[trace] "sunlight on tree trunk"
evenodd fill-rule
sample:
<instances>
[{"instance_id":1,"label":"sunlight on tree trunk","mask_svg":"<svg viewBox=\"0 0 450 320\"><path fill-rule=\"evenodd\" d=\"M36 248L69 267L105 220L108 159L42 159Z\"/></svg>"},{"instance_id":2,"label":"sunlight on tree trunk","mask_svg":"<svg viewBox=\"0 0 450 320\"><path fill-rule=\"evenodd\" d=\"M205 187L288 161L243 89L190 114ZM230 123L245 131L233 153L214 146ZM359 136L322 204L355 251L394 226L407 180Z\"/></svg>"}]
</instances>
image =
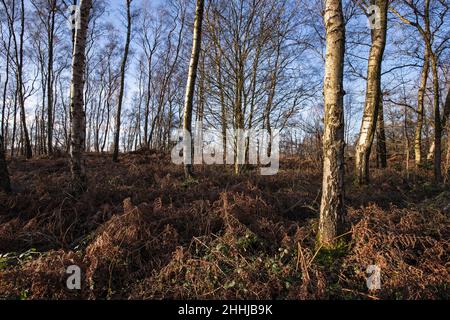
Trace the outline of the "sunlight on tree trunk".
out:
<instances>
[{"instance_id":1,"label":"sunlight on tree trunk","mask_svg":"<svg viewBox=\"0 0 450 320\"><path fill-rule=\"evenodd\" d=\"M419 90L418 94L417 121L415 132L414 151L415 149L415 158L416 168L422 164L422 136L424 116L424 100L426 92L427 83L429 71L429 54L427 49L424 58L424 64L422 70L420 83Z\"/></svg>"},{"instance_id":2,"label":"sunlight on tree trunk","mask_svg":"<svg viewBox=\"0 0 450 320\"><path fill-rule=\"evenodd\" d=\"M367 75L366 99L359 139L357 143L355 161L356 159L356 180L358 184L365 184L369 182L369 174L370 156L377 125L378 113L378 108L380 103L381 91L381 73L382 61L386 44L387 24L388 0L373 0L370 4L377 5L380 9L380 23L379 27L371 30L372 45L370 50Z\"/></svg>"},{"instance_id":3,"label":"sunlight on tree trunk","mask_svg":"<svg viewBox=\"0 0 450 320\"><path fill-rule=\"evenodd\" d=\"M319 235L318 239L322 244L331 246L335 244L336 238L343 229L344 209L344 149L345 145L344 138L344 117L343 98L344 94L343 83L343 72L345 48L345 29L344 20L342 12L342 4L340 0L327 0L325 4L325 12L324 19L326 30L326 55L324 89L325 107L325 130L323 140L324 161L323 170L322 199L320 213Z\"/></svg>"},{"instance_id":4,"label":"sunlight on tree trunk","mask_svg":"<svg viewBox=\"0 0 450 320\"><path fill-rule=\"evenodd\" d=\"M192 136L192 113L196 79L201 47L203 15L204 7L204 0L197 0L195 17L193 39L192 51L189 68L189 71L186 88L186 92L184 104L184 119L183 124L184 132L188 133ZM185 176L188 178L192 177L193 173L192 166L192 151L188 153L189 148L185 146L183 151Z\"/></svg>"},{"instance_id":5,"label":"sunlight on tree trunk","mask_svg":"<svg viewBox=\"0 0 450 320\"><path fill-rule=\"evenodd\" d=\"M431 63L433 78L434 100L433 98L434 110L434 125L435 129L434 150L434 176L436 184L442 182L442 167L441 169L442 161L442 126L440 110L440 100L439 79L437 61L436 55L433 52L431 55Z\"/></svg>"}]
</instances>

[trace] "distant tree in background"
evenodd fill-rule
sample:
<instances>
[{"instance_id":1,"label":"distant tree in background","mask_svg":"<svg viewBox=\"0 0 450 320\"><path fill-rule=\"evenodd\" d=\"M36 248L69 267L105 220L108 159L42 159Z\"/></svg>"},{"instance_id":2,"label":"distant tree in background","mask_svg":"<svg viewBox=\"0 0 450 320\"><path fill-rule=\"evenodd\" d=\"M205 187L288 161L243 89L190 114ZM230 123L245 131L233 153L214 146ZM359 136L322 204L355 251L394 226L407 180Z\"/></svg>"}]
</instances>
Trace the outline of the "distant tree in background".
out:
<instances>
[{"instance_id":1,"label":"distant tree in background","mask_svg":"<svg viewBox=\"0 0 450 320\"><path fill-rule=\"evenodd\" d=\"M132 0L126 0L127 18L127 33L126 38L123 58L121 66L120 77L120 87L117 110L116 115L116 123L114 141L113 161L116 162L118 161L119 149L120 131L121 123L121 115L124 96L125 80L127 63L129 54L130 43L131 39L132 18L131 11L131 6Z\"/></svg>"}]
</instances>

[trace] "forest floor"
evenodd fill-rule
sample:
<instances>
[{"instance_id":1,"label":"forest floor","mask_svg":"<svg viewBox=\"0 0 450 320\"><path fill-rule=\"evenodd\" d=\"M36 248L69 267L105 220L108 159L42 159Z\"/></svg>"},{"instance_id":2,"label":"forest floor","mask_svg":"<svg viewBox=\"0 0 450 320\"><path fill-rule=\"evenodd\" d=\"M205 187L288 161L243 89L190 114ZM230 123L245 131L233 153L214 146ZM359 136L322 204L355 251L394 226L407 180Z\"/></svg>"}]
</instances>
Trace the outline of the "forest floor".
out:
<instances>
[{"instance_id":1,"label":"forest floor","mask_svg":"<svg viewBox=\"0 0 450 320\"><path fill-rule=\"evenodd\" d=\"M70 174L67 159L14 160L9 166L13 187L12 195L0 194L0 298L11 299L449 299L449 236L450 188L433 186L427 171L406 179L399 164L393 161L387 170L373 169L372 183L365 187L354 187L349 173L346 194L348 233L342 237L339 246L332 250L316 247L316 240L320 196L321 172L314 162L294 158L282 159L279 175L264 177L251 170L239 177L233 176L230 168L216 167L197 168L197 179L190 181L184 180L182 168L171 164L168 155L152 152L139 152L122 156L117 165L106 155L87 155L89 191L77 199L68 192ZM78 265L82 271L82 289L73 291L66 288L67 267ZM381 267L381 290L367 290L367 271L369 265Z\"/></svg>"}]
</instances>

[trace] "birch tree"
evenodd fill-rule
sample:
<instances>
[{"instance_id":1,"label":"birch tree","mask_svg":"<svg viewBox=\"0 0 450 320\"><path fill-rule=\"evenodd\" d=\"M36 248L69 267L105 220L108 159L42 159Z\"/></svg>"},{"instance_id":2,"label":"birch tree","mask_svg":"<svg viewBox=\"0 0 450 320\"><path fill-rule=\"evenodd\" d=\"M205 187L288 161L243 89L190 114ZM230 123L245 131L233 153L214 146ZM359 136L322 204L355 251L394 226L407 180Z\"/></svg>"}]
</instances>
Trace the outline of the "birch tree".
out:
<instances>
[{"instance_id":1,"label":"birch tree","mask_svg":"<svg viewBox=\"0 0 450 320\"><path fill-rule=\"evenodd\" d=\"M388 0L371 0L369 5L379 7L379 16L369 17L370 12L366 12L370 19L375 19L375 23L372 27L371 34L372 43L369 56L367 76L366 98L361 128L359 137L356 148L356 179L359 184L364 184L369 182L369 166L371 150L377 126L378 114L380 104L381 90L381 79L382 61L386 44L387 24Z\"/></svg>"},{"instance_id":2,"label":"birch tree","mask_svg":"<svg viewBox=\"0 0 450 320\"><path fill-rule=\"evenodd\" d=\"M184 134L189 134L192 138L192 119L193 101L199 61L201 47L202 29L204 6L204 0L197 0L194 26L192 50L189 68L184 105L184 119L183 124ZM183 151L185 175L188 178L192 177L192 152L190 144L190 140L185 135L184 140L184 146Z\"/></svg>"},{"instance_id":3,"label":"birch tree","mask_svg":"<svg viewBox=\"0 0 450 320\"><path fill-rule=\"evenodd\" d=\"M72 60L72 75L70 95L71 131L70 160L72 179L72 185L75 191L84 191L87 185L87 181L83 157L85 141L85 132L86 128L84 106L84 85L86 57L85 51L90 12L92 5L92 0L81 0L80 5L80 23L79 28L76 28L74 40L74 48Z\"/></svg>"},{"instance_id":4,"label":"birch tree","mask_svg":"<svg viewBox=\"0 0 450 320\"><path fill-rule=\"evenodd\" d=\"M428 78L429 74L430 62L428 50L425 50L424 63L422 68L419 88L418 92L417 107L417 121L415 131L414 149L415 155L415 160L416 166L420 166L422 163L422 139L424 116L424 103L427 85Z\"/></svg>"},{"instance_id":5,"label":"birch tree","mask_svg":"<svg viewBox=\"0 0 450 320\"><path fill-rule=\"evenodd\" d=\"M324 154L323 169L322 199L320 213L319 236L319 241L325 245L334 245L336 238L342 230L344 214L344 148L345 144L344 139L344 114L343 99L344 95L343 82L343 72L345 48L345 27L342 9L342 2L339 0L325 0L325 7L324 18L326 33L326 50L325 73L324 87L325 109L325 130L323 138L323 150Z\"/></svg>"}]
</instances>

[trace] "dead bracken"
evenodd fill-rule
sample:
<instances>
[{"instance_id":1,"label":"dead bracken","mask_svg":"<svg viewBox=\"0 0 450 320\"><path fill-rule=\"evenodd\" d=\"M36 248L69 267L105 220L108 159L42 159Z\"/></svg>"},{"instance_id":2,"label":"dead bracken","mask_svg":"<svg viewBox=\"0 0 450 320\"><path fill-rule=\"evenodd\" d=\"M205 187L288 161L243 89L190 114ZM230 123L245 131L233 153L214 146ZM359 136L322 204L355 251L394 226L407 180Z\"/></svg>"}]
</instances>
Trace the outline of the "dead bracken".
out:
<instances>
[{"instance_id":1,"label":"dead bracken","mask_svg":"<svg viewBox=\"0 0 450 320\"><path fill-rule=\"evenodd\" d=\"M347 191L347 223L349 231L337 248L332 250L315 247L318 222L319 169L296 158L282 159L280 174L272 177L245 174L234 176L226 169L196 168L198 183L185 184L183 168L171 165L167 155L153 152L139 152L124 155L120 163L113 163L108 156L88 155L89 190L79 198L71 195L68 187L70 176L65 159L51 160L14 161L10 164L14 191L11 195L0 194L0 297L7 299L324 299L448 299L448 256L449 248L448 213L444 212L450 200L448 191L422 187L428 178L425 173L418 174L414 183L407 183L398 171L374 171L372 184L386 188L356 187ZM66 267L77 264L82 270L82 290L68 290L66 286ZM382 271L382 289L375 291L367 290L366 282L368 265L378 265Z\"/></svg>"}]
</instances>

